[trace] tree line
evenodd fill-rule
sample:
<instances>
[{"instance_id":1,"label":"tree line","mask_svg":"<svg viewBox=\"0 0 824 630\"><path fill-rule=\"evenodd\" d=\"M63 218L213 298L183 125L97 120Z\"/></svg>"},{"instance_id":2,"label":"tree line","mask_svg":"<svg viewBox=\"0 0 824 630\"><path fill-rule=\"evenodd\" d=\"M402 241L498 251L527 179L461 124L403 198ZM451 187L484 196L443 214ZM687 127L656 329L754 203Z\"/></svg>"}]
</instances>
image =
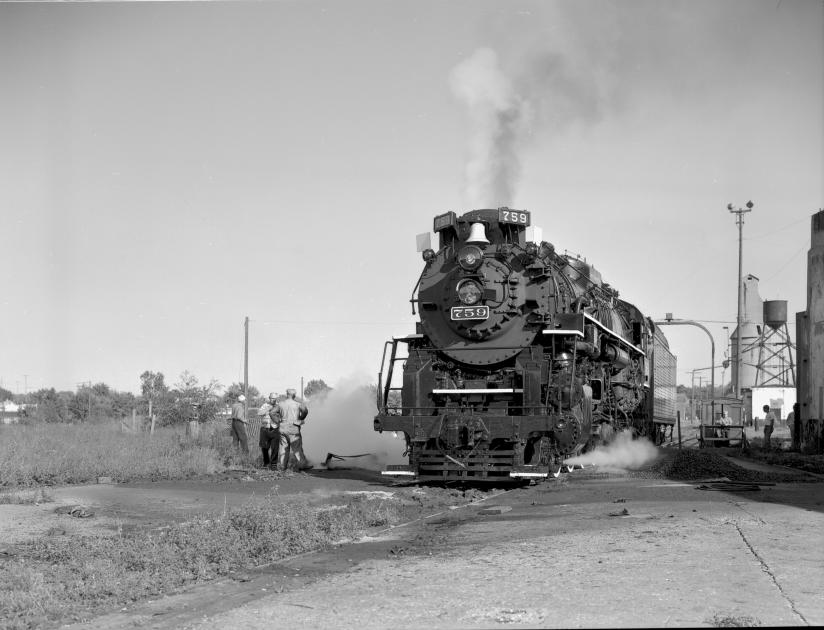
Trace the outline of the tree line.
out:
<instances>
[{"instance_id":1,"label":"tree line","mask_svg":"<svg viewBox=\"0 0 824 630\"><path fill-rule=\"evenodd\" d=\"M58 391L53 388L45 388L22 395L15 395L10 391L0 387L0 400L12 400L25 405L20 415L30 420L54 423L75 423L128 418L134 412L145 417L155 416L157 425L164 426L191 421L205 422L221 415L226 409L244 390L242 383L234 383L225 389L216 379L203 384L190 372L184 371L173 385L168 385L163 372L145 371L140 376L140 395L117 391L104 383L82 384L74 391ZM319 396L332 390L322 379L313 379L308 381L304 391L305 396ZM247 391L248 405L252 408L262 404L264 396L255 386L249 386Z\"/></svg>"}]
</instances>

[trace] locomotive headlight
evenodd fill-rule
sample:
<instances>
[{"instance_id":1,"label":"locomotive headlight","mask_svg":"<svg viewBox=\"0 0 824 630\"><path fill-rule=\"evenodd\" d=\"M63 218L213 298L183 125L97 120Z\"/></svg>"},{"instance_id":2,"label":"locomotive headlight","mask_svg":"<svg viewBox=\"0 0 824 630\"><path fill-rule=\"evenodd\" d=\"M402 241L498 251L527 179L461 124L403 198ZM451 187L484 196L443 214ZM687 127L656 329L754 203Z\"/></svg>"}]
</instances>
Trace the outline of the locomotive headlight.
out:
<instances>
[{"instance_id":1,"label":"locomotive headlight","mask_svg":"<svg viewBox=\"0 0 824 630\"><path fill-rule=\"evenodd\" d=\"M465 270L470 271L477 269L481 264L483 260L483 254L480 248L474 245L469 245L464 247L459 251L458 258L459 265Z\"/></svg>"},{"instance_id":2,"label":"locomotive headlight","mask_svg":"<svg viewBox=\"0 0 824 630\"><path fill-rule=\"evenodd\" d=\"M467 279L460 282L457 287L457 294L460 301L466 305L473 305L479 303L484 292L478 282L474 280Z\"/></svg>"}]
</instances>

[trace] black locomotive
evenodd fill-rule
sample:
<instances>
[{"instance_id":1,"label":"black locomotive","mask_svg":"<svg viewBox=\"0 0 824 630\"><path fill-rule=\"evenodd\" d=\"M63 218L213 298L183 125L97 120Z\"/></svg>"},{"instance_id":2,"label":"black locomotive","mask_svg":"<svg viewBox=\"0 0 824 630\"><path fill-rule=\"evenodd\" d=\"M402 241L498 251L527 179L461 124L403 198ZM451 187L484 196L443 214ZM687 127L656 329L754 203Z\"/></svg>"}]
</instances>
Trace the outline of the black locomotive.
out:
<instances>
[{"instance_id":1,"label":"black locomotive","mask_svg":"<svg viewBox=\"0 0 824 630\"><path fill-rule=\"evenodd\" d=\"M656 440L675 419L675 360L661 331L633 305L622 300L591 265L579 258L557 253L549 242L526 242L530 212L500 208L474 210L458 216L452 211L435 217L434 229L439 238L438 250L424 249L425 266L411 299L421 315L414 334L386 342L378 389L378 413L374 421L374 430L402 432L410 465L390 466L383 474L442 480L489 481L546 477L557 470L566 459L609 439L616 431L626 428Z\"/></svg>"}]
</instances>

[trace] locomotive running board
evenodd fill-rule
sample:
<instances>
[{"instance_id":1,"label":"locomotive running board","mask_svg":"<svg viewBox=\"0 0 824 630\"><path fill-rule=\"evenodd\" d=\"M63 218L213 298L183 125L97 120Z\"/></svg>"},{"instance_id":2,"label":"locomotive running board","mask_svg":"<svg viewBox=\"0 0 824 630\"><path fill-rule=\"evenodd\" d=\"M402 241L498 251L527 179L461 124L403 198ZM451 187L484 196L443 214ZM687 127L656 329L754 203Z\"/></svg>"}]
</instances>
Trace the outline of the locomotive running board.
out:
<instances>
[{"instance_id":1,"label":"locomotive running board","mask_svg":"<svg viewBox=\"0 0 824 630\"><path fill-rule=\"evenodd\" d=\"M416 477L417 473L413 470L411 466L403 465L388 465L386 470L381 471L381 475L392 476Z\"/></svg>"},{"instance_id":2,"label":"locomotive running board","mask_svg":"<svg viewBox=\"0 0 824 630\"><path fill-rule=\"evenodd\" d=\"M510 471L509 476L512 478L524 478L528 479L541 478L546 479L549 475L549 471L545 468L540 468L532 466L526 467L517 467Z\"/></svg>"},{"instance_id":3,"label":"locomotive running board","mask_svg":"<svg viewBox=\"0 0 824 630\"><path fill-rule=\"evenodd\" d=\"M640 348L634 345L611 329L607 327L599 321L586 313L583 313L585 319L590 321L608 335L618 340L619 343L624 345L642 356L646 357L646 353Z\"/></svg>"},{"instance_id":4,"label":"locomotive running board","mask_svg":"<svg viewBox=\"0 0 824 630\"><path fill-rule=\"evenodd\" d=\"M504 394L523 393L523 389L503 388L498 389L494 388L475 388L471 389L433 389L431 393L440 395L445 394L489 394L493 393L500 394Z\"/></svg>"}]
</instances>

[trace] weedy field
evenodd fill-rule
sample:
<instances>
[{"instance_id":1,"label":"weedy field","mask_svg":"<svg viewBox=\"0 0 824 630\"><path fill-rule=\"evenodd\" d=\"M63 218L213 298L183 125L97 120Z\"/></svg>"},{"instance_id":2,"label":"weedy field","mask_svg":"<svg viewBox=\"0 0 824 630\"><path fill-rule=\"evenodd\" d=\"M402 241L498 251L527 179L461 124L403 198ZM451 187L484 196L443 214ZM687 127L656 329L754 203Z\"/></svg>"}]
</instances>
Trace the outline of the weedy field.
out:
<instances>
[{"instance_id":1,"label":"weedy field","mask_svg":"<svg viewBox=\"0 0 824 630\"><path fill-rule=\"evenodd\" d=\"M184 522L173 519L161 527L118 527L101 534L59 532L37 536L12 545L0 543L0 629L47 628L88 619L139 600L161 596L198 583L361 536L372 528L388 526L436 509L473 500L478 496L447 489L422 492L418 489L399 489L376 496L340 494L320 504L303 495L279 496L275 493L256 498L238 507L196 516ZM195 476L200 484L205 476L231 469L252 469L253 460L236 454L223 422L203 425L197 438L187 436L184 429L163 428L153 435L121 433L117 427L102 425L34 425L0 426L0 510L40 509L62 485L95 483L102 476L117 482L152 480L184 480Z\"/></svg>"},{"instance_id":2,"label":"weedy field","mask_svg":"<svg viewBox=\"0 0 824 630\"><path fill-rule=\"evenodd\" d=\"M196 475L211 474L232 465L251 463L235 454L224 423L203 424L197 438L186 436L184 428L160 428L152 435L145 433L125 433L112 424L60 424L0 425L0 488L7 488L95 482L98 477L109 477L118 482L137 480L181 479Z\"/></svg>"},{"instance_id":3,"label":"weedy field","mask_svg":"<svg viewBox=\"0 0 824 630\"><path fill-rule=\"evenodd\" d=\"M360 497L349 498L333 510L309 506L304 502L276 502L270 498L212 517L199 517L185 523L174 523L165 528L103 537L94 536L46 537L18 545L0 558L0 627L14 629L55 626L89 619L97 613L143 599L170 593L187 585L212 579L252 566L264 564L298 553L324 548L338 541L355 537L370 527L389 525L398 522L405 508L399 500L370 500Z\"/></svg>"}]
</instances>

